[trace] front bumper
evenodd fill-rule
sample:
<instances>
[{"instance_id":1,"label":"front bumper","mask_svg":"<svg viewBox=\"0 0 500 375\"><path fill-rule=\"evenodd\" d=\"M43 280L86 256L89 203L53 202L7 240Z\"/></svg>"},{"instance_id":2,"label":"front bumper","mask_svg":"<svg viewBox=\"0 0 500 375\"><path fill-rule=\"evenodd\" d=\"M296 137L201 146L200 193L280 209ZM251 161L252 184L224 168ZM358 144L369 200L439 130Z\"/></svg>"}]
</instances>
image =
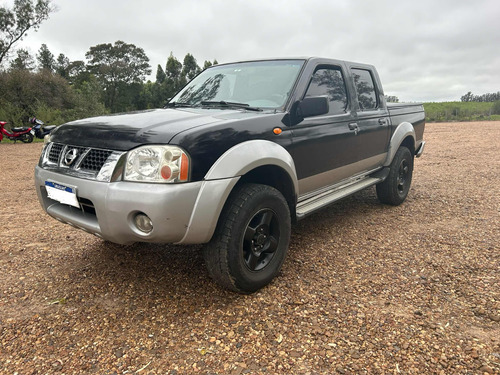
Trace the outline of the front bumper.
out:
<instances>
[{"instance_id":1,"label":"front bumper","mask_svg":"<svg viewBox=\"0 0 500 375\"><path fill-rule=\"evenodd\" d=\"M126 244L136 242L177 243L202 243L210 240L225 199L236 182L234 179L195 182L180 184L154 184L119 181L110 183L84 179L44 169L37 165L35 169L35 183L39 200L44 210L51 216L60 221L76 227L115 243ZM75 186L81 210L48 198L45 186L47 179L68 186ZM208 221L198 227L192 227L194 215L199 214L199 204L198 200L203 191L211 191L213 200L210 206L203 209ZM153 230L147 234L140 231L135 227L133 220L136 214L141 212L147 214L153 223Z\"/></svg>"}]
</instances>

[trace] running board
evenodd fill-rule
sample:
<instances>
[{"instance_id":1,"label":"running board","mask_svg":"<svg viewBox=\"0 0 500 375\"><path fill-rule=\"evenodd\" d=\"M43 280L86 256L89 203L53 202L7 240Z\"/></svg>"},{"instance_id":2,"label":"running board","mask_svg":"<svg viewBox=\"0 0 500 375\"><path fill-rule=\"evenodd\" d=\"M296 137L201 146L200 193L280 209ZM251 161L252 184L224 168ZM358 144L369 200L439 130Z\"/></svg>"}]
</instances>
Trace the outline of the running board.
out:
<instances>
[{"instance_id":1,"label":"running board","mask_svg":"<svg viewBox=\"0 0 500 375\"><path fill-rule=\"evenodd\" d=\"M297 204L296 211L297 219L300 219L323 207L348 196L356 192L383 181L383 179L381 178L368 177L340 187L336 187L309 198Z\"/></svg>"}]
</instances>

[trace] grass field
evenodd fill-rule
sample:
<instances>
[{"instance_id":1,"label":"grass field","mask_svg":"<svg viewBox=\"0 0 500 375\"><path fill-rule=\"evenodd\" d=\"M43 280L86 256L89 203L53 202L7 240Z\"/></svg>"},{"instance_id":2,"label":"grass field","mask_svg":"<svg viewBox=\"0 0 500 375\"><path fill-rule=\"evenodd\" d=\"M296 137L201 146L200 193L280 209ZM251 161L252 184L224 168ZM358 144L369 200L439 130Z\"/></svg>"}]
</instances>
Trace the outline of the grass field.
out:
<instances>
[{"instance_id":1,"label":"grass field","mask_svg":"<svg viewBox=\"0 0 500 375\"><path fill-rule=\"evenodd\" d=\"M500 114L495 114L495 107L499 106L493 102L443 102L424 103L424 107L426 114L426 122L442 122L465 121L475 121L496 120L500 120Z\"/></svg>"}]
</instances>

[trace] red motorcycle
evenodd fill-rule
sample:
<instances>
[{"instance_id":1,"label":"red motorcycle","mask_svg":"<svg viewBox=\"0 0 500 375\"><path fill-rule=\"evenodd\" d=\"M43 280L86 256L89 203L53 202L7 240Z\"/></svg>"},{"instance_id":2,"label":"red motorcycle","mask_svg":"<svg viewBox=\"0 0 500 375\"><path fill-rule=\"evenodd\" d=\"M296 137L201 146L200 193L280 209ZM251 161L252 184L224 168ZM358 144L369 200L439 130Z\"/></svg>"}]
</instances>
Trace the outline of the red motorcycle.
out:
<instances>
[{"instance_id":1,"label":"red motorcycle","mask_svg":"<svg viewBox=\"0 0 500 375\"><path fill-rule=\"evenodd\" d=\"M19 140L24 143L31 143L33 140L35 132L31 127L20 127L11 129L12 133L8 132L5 128L6 122L0 121L0 129L1 127L0 136L0 142L2 141L4 136L11 140L15 142Z\"/></svg>"}]
</instances>

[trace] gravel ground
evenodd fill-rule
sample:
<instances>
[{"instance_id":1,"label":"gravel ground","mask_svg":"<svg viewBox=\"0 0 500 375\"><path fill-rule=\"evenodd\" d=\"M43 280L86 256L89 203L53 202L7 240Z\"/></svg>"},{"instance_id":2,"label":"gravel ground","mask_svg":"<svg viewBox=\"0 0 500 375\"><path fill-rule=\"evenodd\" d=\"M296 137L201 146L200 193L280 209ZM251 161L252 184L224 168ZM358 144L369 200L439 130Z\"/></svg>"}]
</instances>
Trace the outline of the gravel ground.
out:
<instances>
[{"instance_id":1,"label":"gravel ground","mask_svg":"<svg viewBox=\"0 0 500 375\"><path fill-rule=\"evenodd\" d=\"M406 202L398 208L378 204L374 189L368 189L298 223L293 229L290 250L280 276L269 286L252 295L239 295L219 289L208 277L198 246L187 247L139 244L127 247L111 244L47 217L39 206L33 184L33 168L41 151L42 144L0 144L1 227L0 266L0 374L371 374L500 374L500 164L498 154L500 142L500 122L427 124L425 137L427 144L423 157L416 160L413 187Z\"/></svg>"}]
</instances>

